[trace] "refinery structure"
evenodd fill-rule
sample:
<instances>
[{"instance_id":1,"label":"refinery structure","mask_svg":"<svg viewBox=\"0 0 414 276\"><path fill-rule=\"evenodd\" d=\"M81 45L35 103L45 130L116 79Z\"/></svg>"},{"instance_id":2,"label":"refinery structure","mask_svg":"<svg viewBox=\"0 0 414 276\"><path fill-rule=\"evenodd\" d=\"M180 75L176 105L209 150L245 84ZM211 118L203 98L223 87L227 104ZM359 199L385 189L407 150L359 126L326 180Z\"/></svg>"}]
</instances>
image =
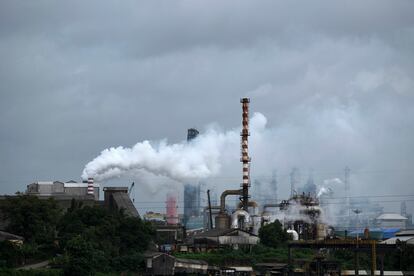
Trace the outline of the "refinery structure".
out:
<instances>
[{"instance_id":1,"label":"refinery structure","mask_svg":"<svg viewBox=\"0 0 414 276\"><path fill-rule=\"evenodd\" d=\"M343 180L336 180L343 183L345 195L339 199L340 207L333 212L330 205L335 198L332 190L328 188L318 188L311 171L305 183L301 182L299 168L293 168L289 176L290 184L288 198L283 198L278 194L279 186L276 169L272 171L270 180L256 179L252 185L250 169L251 159L249 152L249 98L240 99L242 110L242 126L240 134L240 160L241 164L240 185L231 187L222 191L208 189L206 184L198 180L193 183L183 183L182 195L177 191L171 191L165 194L165 212L149 212L140 215L131 194L134 187L134 183L129 187L103 187L103 197L100 193L101 185L91 177L81 182L71 180L66 182L58 181L38 181L28 185L25 194L45 198L53 197L64 210L70 208L73 200L81 201L84 205L97 206L118 210L123 209L126 215L143 218L153 224L156 232L155 241L158 251L147 256L149 274L156 275L155 263L170 261L174 264L172 269L185 268L198 273L207 271L208 267L205 263L196 263L178 259L169 255L173 252L188 253L206 252L225 248L250 250L260 242L259 235L261 228L278 220L285 231L290 234L289 253L289 263L278 272L286 275L290 273L288 267L292 265L290 251L296 248L327 249L350 249L356 245L373 254L383 255L397 242L379 243L397 237L401 231L412 226L411 217L407 212L405 201L401 205L401 214L385 213L380 205L366 199L352 198L350 194L350 169L345 167ZM196 128L189 128L187 134L187 143L192 143L200 133ZM326 274L338 275L336 267ZM407 236L414 243L414 233ZM372 261L372 270L376 270L376 262ZM365 237L364 241L358 244L359 237ZM353 251L357 260L360 251ZM178 213L181 204L183 212ZM254 275L241 273L236 275ZM356 265L355 274L358 274Z\"/></svg>"}]
</instances>

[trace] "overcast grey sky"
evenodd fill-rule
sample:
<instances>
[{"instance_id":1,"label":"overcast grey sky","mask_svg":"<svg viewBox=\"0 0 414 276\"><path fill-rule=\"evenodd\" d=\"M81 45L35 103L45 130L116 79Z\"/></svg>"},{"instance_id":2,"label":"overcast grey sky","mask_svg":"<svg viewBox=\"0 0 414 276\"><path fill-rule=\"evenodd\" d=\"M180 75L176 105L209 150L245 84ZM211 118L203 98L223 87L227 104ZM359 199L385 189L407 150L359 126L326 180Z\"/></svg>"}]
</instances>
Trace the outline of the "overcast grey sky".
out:
<instances>
[{"instance_id":1,"label":"overcast grey sky","mask_svg":"<svg viewBox=\"0 0 414 276\"><path fill-rule=\"evenodd\" d=\"M224 131L240 126L241 116L239 97L251 96L251 109L267 117L267 131L261 136L264 140L252 148L252 175L270 175L273 168L277 168L281 176L281 191L287 193L287 176L292 166L298 166L305 172L312 168L318 181L331 177L342 177L343 168L347 165L353 170L354 194L414 194L414 90L414 1L102 1L0 1L0 193L12 193L37 180L79 180L84 166L106 148L121 145L129 147L145 139L155 141L166 138L174 144L185 139L187 127L197 127L202 131L212 124ZM218 175L223 183L224 175L237 184L241 177L239 159L235 158L232 168Z\"/></svg>"}]
</instances>

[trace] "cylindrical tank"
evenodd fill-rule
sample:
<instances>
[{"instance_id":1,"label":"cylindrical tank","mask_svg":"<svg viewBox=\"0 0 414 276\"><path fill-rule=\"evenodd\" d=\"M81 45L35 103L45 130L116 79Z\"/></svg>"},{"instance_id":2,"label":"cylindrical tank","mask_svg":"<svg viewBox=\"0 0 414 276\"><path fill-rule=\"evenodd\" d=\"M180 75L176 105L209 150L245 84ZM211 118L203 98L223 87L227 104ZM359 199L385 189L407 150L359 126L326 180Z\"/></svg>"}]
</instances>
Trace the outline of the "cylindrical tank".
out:
<instances>
[{"instance_id":1,"label":"cylindrical tank","mask_svg":"<svg viewBox=\"0 0 414 276\"><path fill-rule=\"evenodd\" d=\"M325 224L317 224L317 239L320 240L321 240L325 239L326 235L326 229Z\"/></svg>"},{"instance_id":2,"label":"cylindrical tank","mask_svg":"<svg viewBox=\"0 0 414 276\"><path fill-rule=\"evenodd\" d=\"M215 221L216 230L217 229L229 229L230 227L230 217L225 213L220 213L216 216Z\"/></svg>"}]
</instances>

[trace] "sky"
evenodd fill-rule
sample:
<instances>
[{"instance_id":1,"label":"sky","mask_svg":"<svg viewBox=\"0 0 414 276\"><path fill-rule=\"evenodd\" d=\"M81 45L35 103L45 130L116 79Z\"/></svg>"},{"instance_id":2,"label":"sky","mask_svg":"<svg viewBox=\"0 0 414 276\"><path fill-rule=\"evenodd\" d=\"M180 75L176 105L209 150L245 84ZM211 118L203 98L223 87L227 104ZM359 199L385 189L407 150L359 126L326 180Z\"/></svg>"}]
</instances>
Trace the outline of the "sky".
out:
<instances>
[{"instance_id":1,"label":"sky","mask_svg":"<svg viewBox=\"0 0 414 276\"><path fill-rule=\"evenodd\" d=\"M237 188L241 180L238 133L241 123L240 97L251 97L251 118L256 111L256 123L251 131L251 174L253 178L269 179L274 169L278 174L280 197L287 197L289 190L289 173L294 166L300 168L303 182L312 174L317 183L336 178L342 179L345 165L351 168L351 195L414 195L414 30L414 1L100 1L6 1L0 3L0 194L12 194L37 180L80 180L85 166L107 148L122 146L128 148L144 141L180 145L185 143L187 128L195 127L208 137L227 137L216 149L218 166L204 179L170 179L168 175L157 175L147 171L104 181L102 185L129 185L131 181L137 181L135 192L138 202L154 201L160 210L167 191L181 192L183 182L203 181L218 191ZM408 201L407 206L413 210L414 201ZM389 208L396 211L398 206L391 203Z\"/></svg>"}]
</instances>

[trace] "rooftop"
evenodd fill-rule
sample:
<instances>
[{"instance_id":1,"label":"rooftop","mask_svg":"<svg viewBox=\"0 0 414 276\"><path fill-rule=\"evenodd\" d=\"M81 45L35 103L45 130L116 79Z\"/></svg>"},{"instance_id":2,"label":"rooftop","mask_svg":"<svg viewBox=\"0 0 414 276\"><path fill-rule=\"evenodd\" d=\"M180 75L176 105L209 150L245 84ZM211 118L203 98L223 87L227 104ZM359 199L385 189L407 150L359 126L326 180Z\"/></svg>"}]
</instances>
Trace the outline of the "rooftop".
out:
<instances>
[{"instance_id":1,"label":"rooftop","mask_svg":"<svg viewBox=\"0 0 414 276\"><path fill-rule=\"evenodd\" d=\"M396 213L385 213L383 214L382 214L375 219L379 220L407 220L407 218Z\"/></svg>"}]
</instances>

